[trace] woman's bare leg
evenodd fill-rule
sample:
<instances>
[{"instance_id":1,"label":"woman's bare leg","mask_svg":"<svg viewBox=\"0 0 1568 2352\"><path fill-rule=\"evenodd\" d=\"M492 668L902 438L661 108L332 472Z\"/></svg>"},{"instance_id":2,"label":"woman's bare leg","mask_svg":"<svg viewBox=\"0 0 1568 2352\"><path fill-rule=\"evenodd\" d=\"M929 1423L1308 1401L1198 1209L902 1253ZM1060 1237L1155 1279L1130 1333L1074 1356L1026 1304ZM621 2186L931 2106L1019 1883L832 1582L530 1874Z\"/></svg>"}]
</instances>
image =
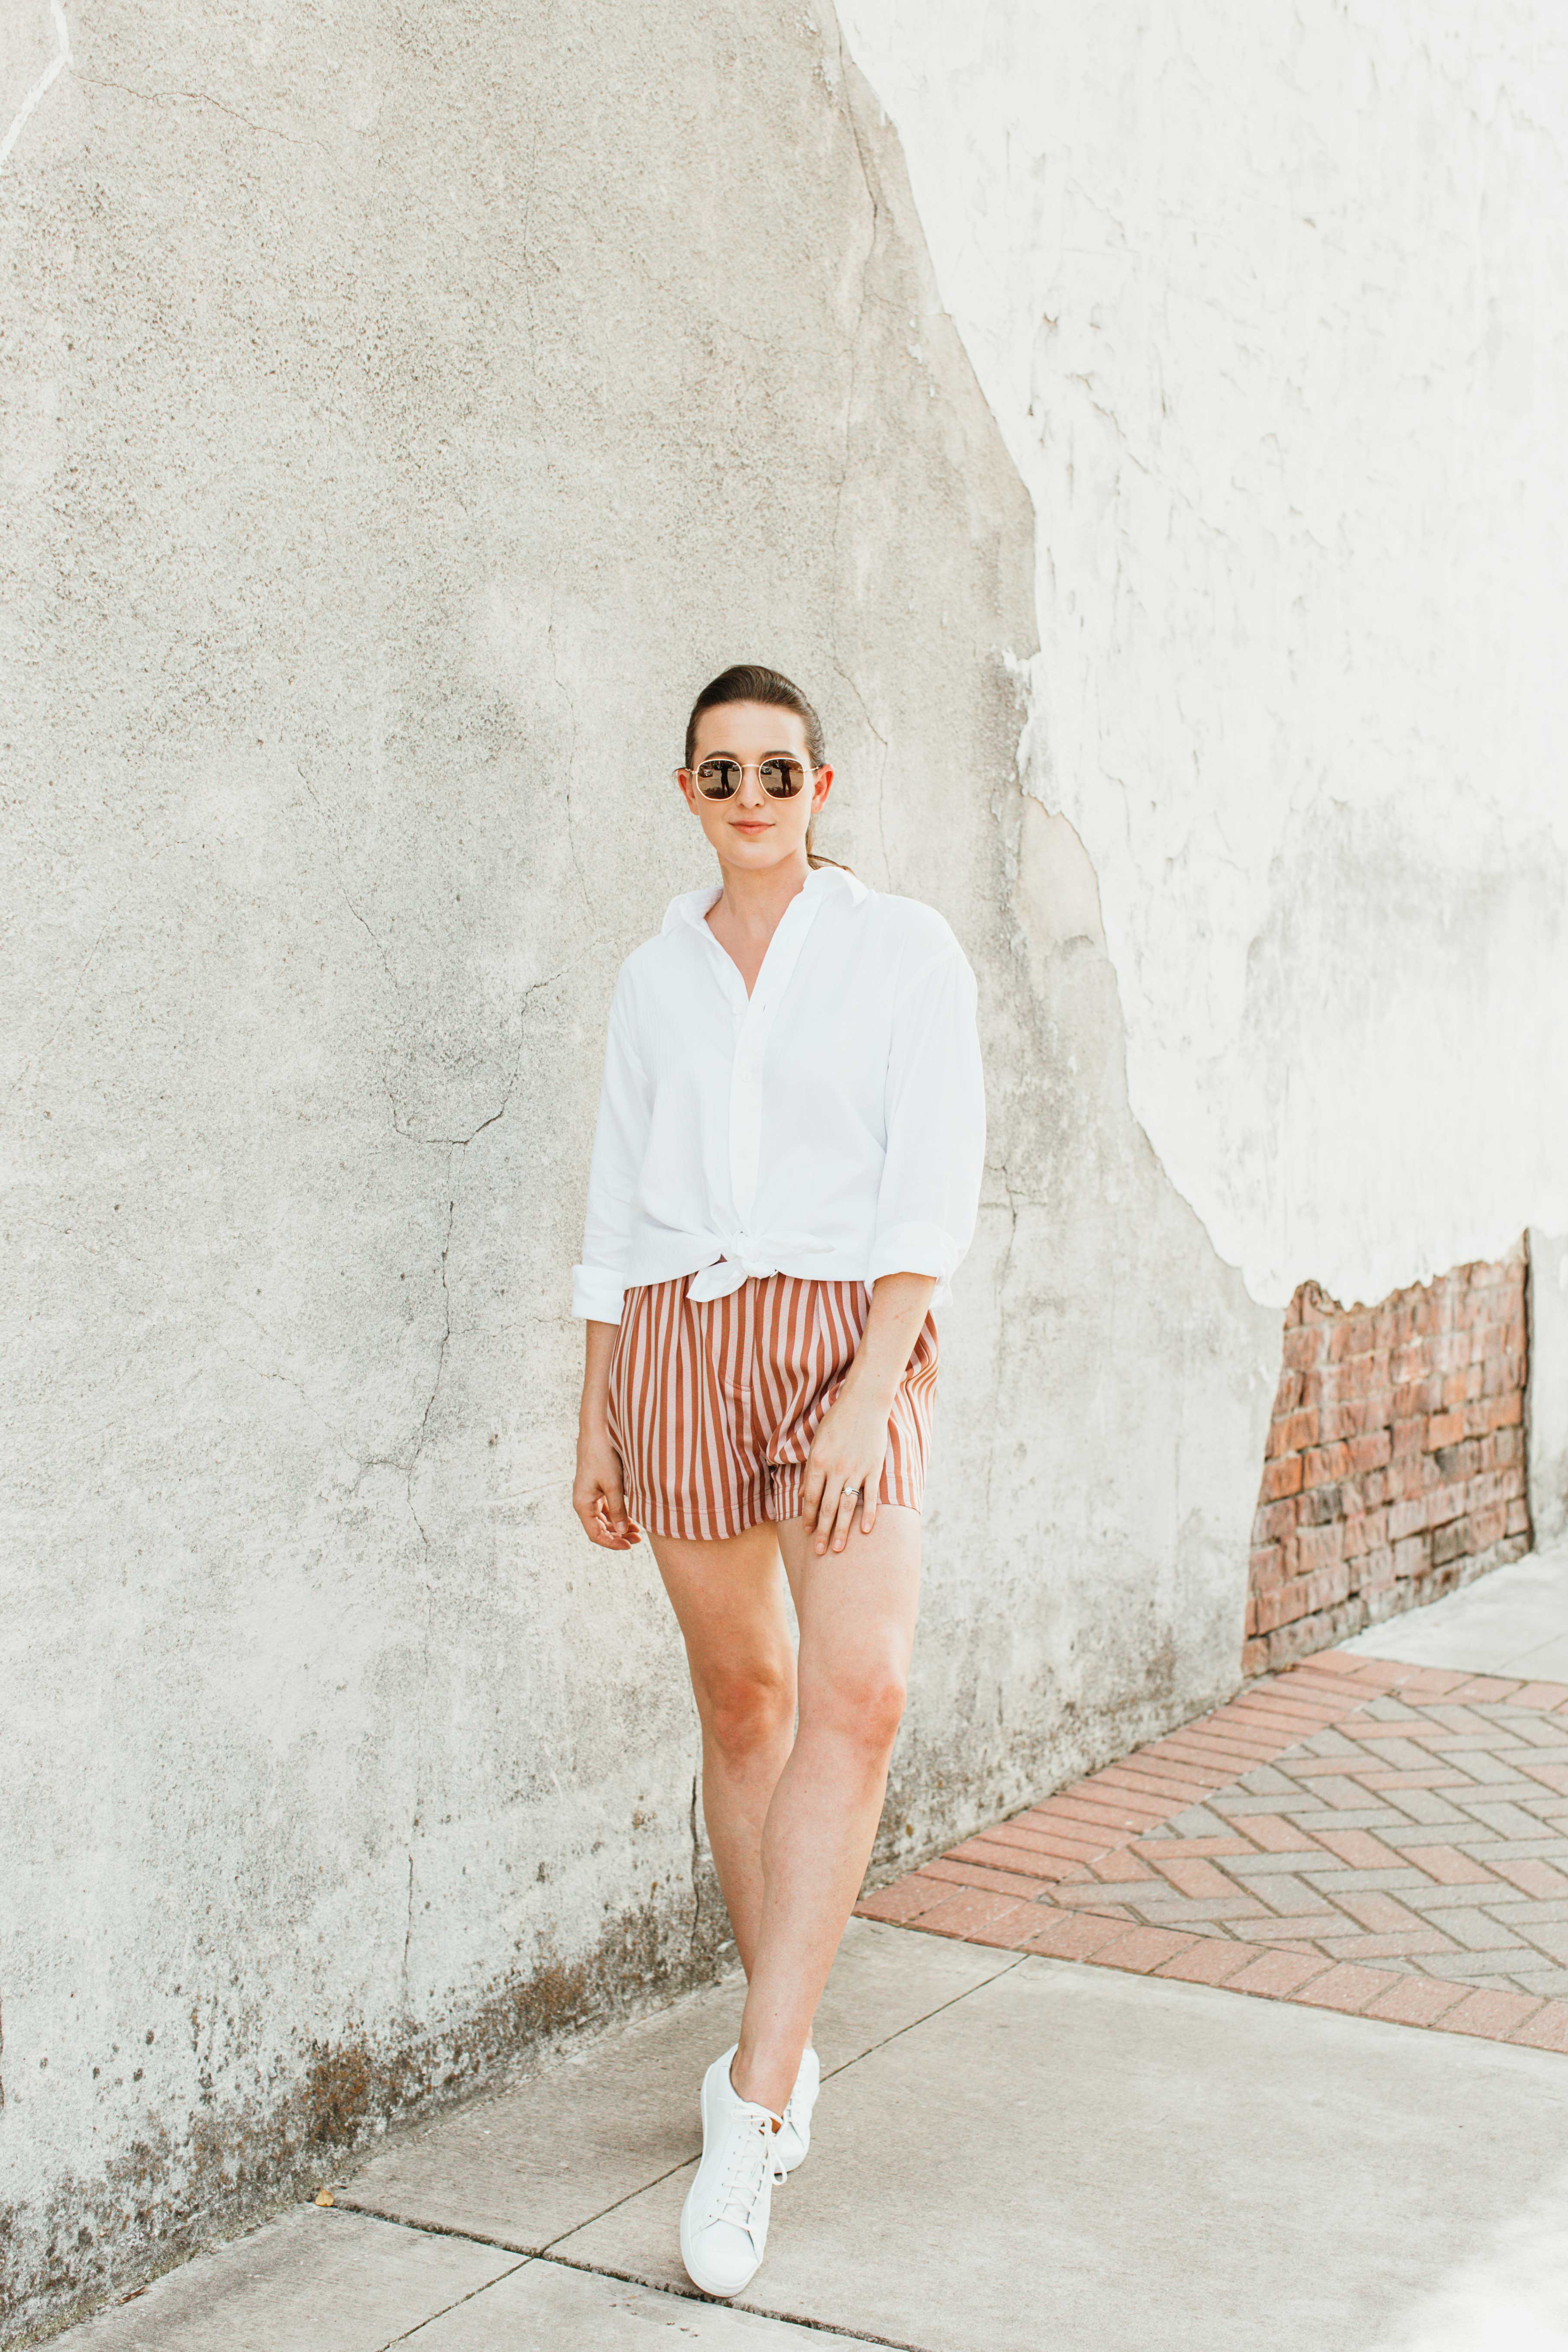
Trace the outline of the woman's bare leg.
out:
<instances>
[{"instance_id":1,"label":"woman's bare leg","mask_svg":"<svg viewBox=\"0 0 1568 2352\"><path fill-rule=\"evenodd\" d=\"M742 1962L751 1975L763 1907L762 1840L764 1820L793 1742L795 1709L795 1664L788 1621L777 1528L765 1522L735 1538L688 1540L649 1535L649 1541L683 1635L702 1730L702 1801L707 1832Z\"/></svg>"},{"instance_id":2,"label":"woman's bare leg","mask_svg":"<svg viewBox=\"0 0 1568 2352\"><path fill-rule=\"evenodd\" d=\"M738 2094L780 2113L790 2095L814 2016L868 1861L883 1802L889 1759L903 1708L918 1606L921 1520L917 1511L882 1503L869 1535L855 1522L845 1549L818 1556L806 1521L796 1517L777 1528L800 1625L798 1730L762 1824L762 1916L748 1969L750 1983L731 2080Z\"/></svg>"}]
</instances>

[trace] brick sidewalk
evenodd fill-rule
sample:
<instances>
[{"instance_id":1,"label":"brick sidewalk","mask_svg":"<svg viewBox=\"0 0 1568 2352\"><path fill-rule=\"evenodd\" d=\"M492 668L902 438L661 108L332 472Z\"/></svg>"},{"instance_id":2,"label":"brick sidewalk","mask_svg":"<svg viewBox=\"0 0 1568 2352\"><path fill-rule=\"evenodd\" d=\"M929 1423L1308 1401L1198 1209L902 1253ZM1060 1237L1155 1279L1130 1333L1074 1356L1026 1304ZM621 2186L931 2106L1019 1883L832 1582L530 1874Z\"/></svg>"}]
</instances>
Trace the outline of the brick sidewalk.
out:
<instances>
[{"instance_id":1,"label":"brick sidewalk","mask_svg":"<svg viewBox=\"0 0 1568 2352\"><path fill-rule=\"evenodd\" d=\"M1224 1706L992 1828L860 1903L858 1914L925 1932L1568 2053L1568 1686L1444 1672L1331 1650L1254 1685Z\"/></svg>"}]
</instances>

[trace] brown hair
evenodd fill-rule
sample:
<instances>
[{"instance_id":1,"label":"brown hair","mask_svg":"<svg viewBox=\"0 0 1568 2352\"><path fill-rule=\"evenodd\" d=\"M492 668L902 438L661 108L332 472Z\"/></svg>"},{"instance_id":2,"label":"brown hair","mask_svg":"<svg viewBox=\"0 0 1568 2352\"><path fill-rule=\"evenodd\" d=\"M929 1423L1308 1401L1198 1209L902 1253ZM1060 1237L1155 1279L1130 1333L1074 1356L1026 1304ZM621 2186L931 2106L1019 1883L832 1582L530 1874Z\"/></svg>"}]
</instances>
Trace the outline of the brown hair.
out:
<instances>
[{"instance_id":1,"label":"brown hair","mask_svg":"<svg viewBox=\"0 0 1568 2352\"><path fill-rule=\"evenodd\" d=\"M698 722L704 711L730 703L750 702L787 709L800 718L805 728L808 758L814 769L824 764L825 746L820 719L804 693L781 673L762 665L736 664L724 670L700 691L692 706L686 728L684 765L689 770L693 766ZM812 844L813 818L806 829L805 848L809 866L843 866L841 862L815 854Z\"/></svg>"}]
</instances>

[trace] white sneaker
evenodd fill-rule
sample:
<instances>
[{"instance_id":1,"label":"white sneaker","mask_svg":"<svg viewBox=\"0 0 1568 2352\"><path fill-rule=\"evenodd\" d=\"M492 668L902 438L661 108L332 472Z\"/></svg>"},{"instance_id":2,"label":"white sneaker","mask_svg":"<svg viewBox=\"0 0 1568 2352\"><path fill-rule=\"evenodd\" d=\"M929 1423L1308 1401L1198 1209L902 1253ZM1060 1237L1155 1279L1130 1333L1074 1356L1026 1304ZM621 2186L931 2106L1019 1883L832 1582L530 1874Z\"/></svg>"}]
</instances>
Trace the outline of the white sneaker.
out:
<instances>
[{"instance_id":1,"label":"white sneaker","mask_svg":"<svg viewBox=\"0 0 1568 2352\"><path fill-rule=\"evenodd\" d=\"M804 2053L794 2088L785 2107L782 2127L776 2138L776 2153L781 2172L786 2176L803 2160L809 2149L811 2117L820 2086L820 2063L815 2048L808 2043Z\"/></svg>"},{"instance_id":2,"label":"white sneaker","mask_svg":"<svg viewBox=\"0 0 1568 2352\"><path fill-rule=\"evenodd\" d=\"M729 2078L733 2047L713 2062L703 2077L700 2104L703 2129L703 2153L683 2204L680 2221L680 2248L684 2264L693 2283L710 2295L730 2298L742 2290L760 2266L765 2247L773 2181L784 2177L775 2153L779 2118L763 2106L741 2099Z\"/></svg>"}]
</instances>

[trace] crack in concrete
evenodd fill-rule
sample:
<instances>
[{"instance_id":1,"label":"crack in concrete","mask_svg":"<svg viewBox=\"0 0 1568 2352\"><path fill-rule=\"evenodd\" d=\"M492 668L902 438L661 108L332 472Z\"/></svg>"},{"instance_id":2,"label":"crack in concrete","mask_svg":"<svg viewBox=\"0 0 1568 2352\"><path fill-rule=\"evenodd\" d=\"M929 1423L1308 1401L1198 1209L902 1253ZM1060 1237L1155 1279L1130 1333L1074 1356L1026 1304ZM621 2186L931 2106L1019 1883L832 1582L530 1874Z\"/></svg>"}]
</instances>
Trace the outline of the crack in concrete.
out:
<instances>
[{"instance_id":1,"label":"crack in concrete","mask_svg":"<svg viewBox=\"0 0 1568 2352\"><path fill-rule=\"evenodd\" d=\"M319 797L300 762L296 760L293 764L310 797L331 851L335 875L341 894L352 915L371 939L395 992L401 995L401 985L392 969L384 946L350 895L343 877L342 851L321 808Z\"/></svg>"},{"instance_id":2,"label":"crack in concrete","mask_svg":"<svg viewBox=\"0 0 1568 2352\"><path fill-rule=\"evenodd\" d=\"M26 124L61 71L73 63L70 47L69 32L61 0L50 0L50 9L58 46L54 56L23 99L22 105L0 142L0 167L7 161L16 145Z\"/></svg>"},{"instance_id":3,"label":"crack in concrete","mask_svg":"<svg viewBox=\"0 0 1568 2352\"><path fill-rule=\"evenodd\" d=\"M451 1299L447 1266L454 1233L460 1157L479 1136L504 1118L521 1072L526 1038L528 1008L534 996L556 984L571 968L570 964L528 986L520 1001L516 1055L498 1107L462 1136L448 1139L415 1136L398 1124L394 1102L394 1130L421 1144L444 1143L447 1150L448 1205L440 1257L444 1323L434 1374L405 1474L405 1493L409 1514L420 1535L426 1560L425 1612L419 1674L419 1700L415 1757L413 1808L408 1840L408 1889L401 1980L405 2013L409 2007L409 1960L414 1917L415 1850L421 1813L426 1752L426 1706L428 1692L434 1592L429 1572L432 1540L414 1502L415 1481L446 1365L452 1334Z\"/></svg>"},{"instance_id":4,"label":"crack in concrete","mask_svg":"<svg viewBox=\"0 0 1568 2352\"><path fill-rule=\"evenodd\" d=\"M312 146L326 158L330 167L336 173L336 160L324 143L318 138L292 133L253 121L237 109L205 92L182 89L149 90L124 84L99 75L82 73L77 78L84 85L109 89L149 104L194 103L213 107L256 135L271 136L296 146Z\"/></svg>"}]
</instances>

